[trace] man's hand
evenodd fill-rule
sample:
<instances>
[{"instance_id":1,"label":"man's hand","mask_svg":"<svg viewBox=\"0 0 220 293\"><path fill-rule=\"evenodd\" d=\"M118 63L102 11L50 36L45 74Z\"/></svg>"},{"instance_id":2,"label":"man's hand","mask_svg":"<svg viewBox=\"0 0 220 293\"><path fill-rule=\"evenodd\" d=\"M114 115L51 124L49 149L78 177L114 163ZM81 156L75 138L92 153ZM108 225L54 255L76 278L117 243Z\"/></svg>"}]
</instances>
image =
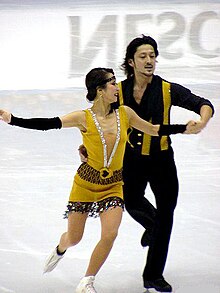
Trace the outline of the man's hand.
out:
<instances>
[{"instance_id":1,"label":"man's hand","mask_svg":"<svg viewBox=\"0 0 220 293\"><path fill-rule=\"evenodd\" d=\"M88 158L87 160L88 156L87 151L84 145L80 145L78 150L79 150L80 159L82 163L83 163L87 162Z\"/></svg>"},{"instance_id":2,"label":"man's hand","mask_svg":"<svg viewBox=\"0 0 220 293\"><path fill-rule=\"evenodd\" d=\"M187 125L186 132L185 130L184 134L196 134L200 132L201 132L201 131L205 126L205 124L201 121L194 121L192 120L188 122Z\"/></svg>"},{"instance_id":3,"label":"man's hand","mask_svg":"<svg viewBox=\"0 0 220 293\"><path fill-rule=\"evenodd\" d=\"M8 112L4 110L0 109L0 120L5 121L3 122L10 123L11 121L11 113Z\"/></svg>"}]
</instances>

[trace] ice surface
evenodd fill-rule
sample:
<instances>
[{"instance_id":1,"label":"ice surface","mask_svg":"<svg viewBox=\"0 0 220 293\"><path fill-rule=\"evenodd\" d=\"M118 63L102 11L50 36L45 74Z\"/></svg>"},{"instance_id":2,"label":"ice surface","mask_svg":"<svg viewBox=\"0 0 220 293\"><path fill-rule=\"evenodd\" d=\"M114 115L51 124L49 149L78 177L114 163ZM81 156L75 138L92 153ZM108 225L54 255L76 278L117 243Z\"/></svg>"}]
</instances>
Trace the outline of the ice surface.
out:
<instances>
[{"instance_id":1,"label":"ice surface","mask_svg":"<svg viewBox=\"0 0 220 293\"><path fill-rule=\"evenodd\" d=\"M100 228L99 219L88 219L84 239L77 247L70 249L55 271L46 275L41 274L45 258L57 244L60 235L66 228L66 220L62 219L75 171L80 162L77 149L81 141L80 132L73 129L55 130L45 133L16 128L0 123L0 220L1 224L0 261L0 293L71 293L84 273L92 250L99 238ZM173 285L175 293L220 293L220 246L220 138L219 67L204 68L196 66L181 71L178 63L165 59L166 66L159 68L161 73L167 75L171 79L183 83L194 92L211 100L215 107L216 113L205 130L198 135L192 136L178 135L172 138L180 183L180 190L169 254L165 271L165 277ZM96 288L99 293L143 293L142 272L148 249L142 249L139 243L143 230L125 211L119 235L108 259L96 278ZM28 90L18 91L1 87L0 100L0 108L7 109L16 115L24 117L41 116L56 116L89 106L87 105L84 88L65 87L61 89L49 88L37 89L29 86ZM7 18L10 5L15 5L18 12L30 10L35 14L34 1L19 1L1 1L3 9L1 13ZM172 113L172 121L188 121L196 115L176 108ZM97 1L77 1L76 5L90 8ZM38 8L50 7L52 1L38 1ZM112 9L110 1L101 1L100 7L108 7ZM64 3L71 5L69 1L56 1L62 11ZM188 63L192 65L195 61L191 53ZM150 189L145 194L154 202ZM176 1L177 9L181 6L181 2ZM117 1L118 7L123 2ZM210 0L210 5L216 2ZM9 33L7 37L14 38ZM17 49L13 46L12 51ZM200 70L201 76L197 75Z\"/></svg>"}]
</instances>

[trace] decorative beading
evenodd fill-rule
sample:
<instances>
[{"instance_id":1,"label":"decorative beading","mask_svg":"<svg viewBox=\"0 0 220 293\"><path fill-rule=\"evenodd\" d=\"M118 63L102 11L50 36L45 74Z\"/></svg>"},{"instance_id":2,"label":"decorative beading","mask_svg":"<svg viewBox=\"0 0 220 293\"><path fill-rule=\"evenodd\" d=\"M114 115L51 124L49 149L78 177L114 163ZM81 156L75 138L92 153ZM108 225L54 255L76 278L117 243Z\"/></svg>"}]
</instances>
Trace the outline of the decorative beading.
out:
<instances>
[{"instance_id":1,"label":"decorative beading","mask_svg":"<svg viewBox=\"0 0 220 293\"><path fill-rule=\"evenodd\" d=\"M117 131L115 143L113 149L109 158L109 161L107 158L107 146L106 141L104 137L104 133L98 120L97 119L96 115L92 110L91 108L87 110L89 110L92 116L94 122L96 126L98 132L100 136L103 147L103 152L104 156L103 161L103 171L101 175L104 178L108 176L110 172L108 170L109 168L116 151L120 140L120 135L121 131L120 122L119 110L117 109L115 110L116 116L117 127Z\"/></svg>"}]
</instances>

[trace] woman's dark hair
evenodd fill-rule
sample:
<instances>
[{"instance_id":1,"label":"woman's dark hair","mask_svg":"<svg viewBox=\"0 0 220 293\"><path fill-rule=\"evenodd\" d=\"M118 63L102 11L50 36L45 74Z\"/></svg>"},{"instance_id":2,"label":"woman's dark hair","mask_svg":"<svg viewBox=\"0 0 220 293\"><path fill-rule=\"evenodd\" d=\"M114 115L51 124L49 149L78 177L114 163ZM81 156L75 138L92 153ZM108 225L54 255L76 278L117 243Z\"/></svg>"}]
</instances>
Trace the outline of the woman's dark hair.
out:
<instances>
[{"instance_id":1,"label":"woman's dark hair","mask_svg":"<svg viewBox=\"0 0 220 293\"><path fill-rule=\"evenodd\" d=\"M97 94L97 88L103 88L103 90L106 86L106 84L109 80L108 77L109 73L113 74L114 76L114 72L113 69L109 68L103 68L99 67L91 70L86 76L85 80L85 84L87 89L87 93L86 97L88 101L93 102Z\"/></svg>"},{"instance_id":2,"label":"woman's dark hair","mask_svg":"<svg viewBox=\"0 0 220 293\"><path fill-rule=\"evenodd\" d=\"M127 47L125 56L124 61L121 66L122 71L123 70L127 77L129 77L133 75L133 69L128 63L130 59L134 60L134 55L137 50L138 47L142 45L147 44L151 45L154 49L154 51L156 56L156 58L159 54L156 41L151 37L150 36L146 36L143 34L142 33L142 37L138 37L132 40Z\"/></svg>"}]
</instances>

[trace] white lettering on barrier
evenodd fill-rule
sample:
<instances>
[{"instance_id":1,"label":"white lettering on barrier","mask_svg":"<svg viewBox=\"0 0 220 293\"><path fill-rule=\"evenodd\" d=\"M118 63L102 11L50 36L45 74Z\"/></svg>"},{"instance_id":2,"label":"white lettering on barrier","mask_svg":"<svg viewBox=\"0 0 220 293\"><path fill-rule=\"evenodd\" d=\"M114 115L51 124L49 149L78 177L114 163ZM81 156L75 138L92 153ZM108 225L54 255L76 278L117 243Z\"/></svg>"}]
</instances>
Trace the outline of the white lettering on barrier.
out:
<instances>
[{"instance_id":1,"label":"white lettering on barrier","mask_svg":"<svg viewBox=\"0 0 220 293\"><path fill-rule=\"evenodd\" d=\"M155 37L158 43L160 56L163 60L164 66L172 61L178 61L179 65L184 67L187 63L190 56L193 60L193 66L220 66L220 43L217 37L217 32L212 29L220 27L220 14L215 11L203 11L194 15L191 19L182 14L172 11L167 11L156 15L150 13L142 14L114 15L107 15L103 16L93 32L89 36L81 34L81 25L86 19L82 16L69 16L69 22L71 34L71 47L70 76L84 74L91 66L97 56L104 51L105 59L101 62L109 67L118 68L123 59L124 51L127 45L133 38L142 33ZM87 42L83 48L80 46L81 40L87 37ZM117 25L120 18L123 18L123 29ZM92 31L91 23L87 21L87 30ZM151 32L158 30L155 34Z\"/></svg>"},{"instance_id":2,"label":"white lettering on barrier","mask_svg":"<svg viewBox=\"0 0 220 293\"><path fill-rule=\"evenodd\" d=\"M114 68L117 76L123 76L120 66L123 61L127 44L135 37L143 33L152 36L158 42L159 50L157 72L168 74L167 78L175 76L175 78L186 76L188 68L194 69L198 75L194 74L195 79L208 81L206 72L209 72L209 80L214 82L219 79L220 57L220 2L219 4L199 5L194 4L186 5L182 4L170 5L161 5L160 10L157 5L146 5L135 7L126 6L113 11L109 7L105 10L103 5L98 12L95 8L73 10L58 9L52 12L45 10L27 10L4 12L0 12L1 16L0 37L1 42L0 55L0 75L1 82L0 89L27 88L50 88L75 86L84 86L84 77L88 70L95 66L105 66Z\"/></svg>"}]
</instances>

